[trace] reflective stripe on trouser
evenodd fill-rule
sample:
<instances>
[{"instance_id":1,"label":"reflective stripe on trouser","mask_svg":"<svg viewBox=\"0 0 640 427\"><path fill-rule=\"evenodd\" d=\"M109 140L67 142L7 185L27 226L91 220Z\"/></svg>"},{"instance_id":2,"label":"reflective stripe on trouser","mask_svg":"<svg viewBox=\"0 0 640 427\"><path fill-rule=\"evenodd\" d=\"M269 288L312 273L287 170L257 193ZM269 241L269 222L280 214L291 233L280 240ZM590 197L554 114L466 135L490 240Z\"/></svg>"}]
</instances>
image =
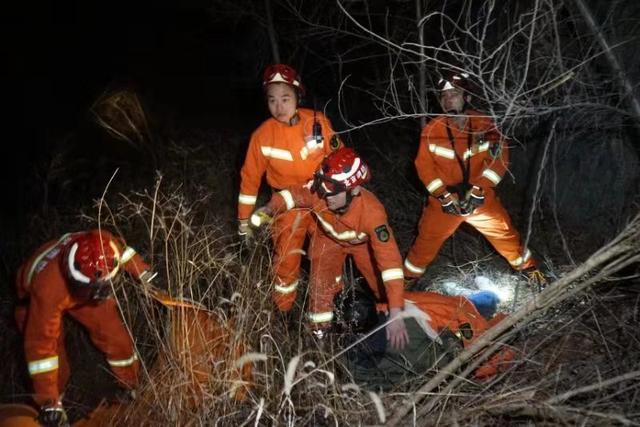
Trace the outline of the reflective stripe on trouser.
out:
<instances>
[{"instance_id":1,"label":"reflective stripe on trouser","mask_svg":"<svg viewBox=\"0 0 640 427\"><path fill-rule=\"evenodd\" d=\"M280 283L277 278L274 285L274 289L272 293L272 298L274 302L280 311L288 311L291 309L296 298L299 281L297 280L289 284Z\"/></svg>"},{"instance_id":2,"label":"reflective stripe on trouser","mask_svg":"<svg viewBox=\"0 0 640 427\"><path fill-rule=\"evenodd\" d=\"M124 359L107 359L108 364L112 367L125 367L133 365L138 359L136 354L134 353L133 355L128 358Z\"/></svg>"},{"instance_id":3,"label":"reflective stripe on trouser","mask_svg":"<svg viewBox=\"0 0 640 427\"><path fill-rule=\"evenodd\" d=\"M335 295L342 290L343 286L341 275L343 264L347 255L352 255L356 266L376 296L380 299L380 289L385 288L380 278L381 274L376 269L372 263L371 255L367 244L343 246L335 242L320 230L313 235L309 250L309 254L311 261L311 270L309 284L309 314L316 314L333 312ZM315 323L310 324L312 328L327 328L331 319L327 320L328 315L324 315L324 321L322 316L314 316ZM390 271L390 275L393 276L399 273L399 271ZM312 320L310 315L308 320Z\"/></svg>"},{"instance_id":4,"label":"reflective stripe on trouser","mask_svg":"<svg viewBox=\"0 0 640 427\"><path fill-rule=\"evenodd\" d=\"M424 208L419 224L418 234L407 256L404 268L406 277L418 277L422 275L407 268L407 262L419 268L424 268L429 265L438 253L443 243L452 235L462 222L466 222L478 230L507 261L513 261L522 255L523 251L519 234L511 222L509 215L495 196L494 191L487 191L485 195L485 204L476 210L474 214L464 217L445 214L438 203L431 201L428 206ZM532 258L522 264L518 269L528 268L534 264Z\"/></svg>"},{"instance_id":5,"label":"reflective stripe on trouser","mask_svg":"<svg viewBox=\"0 0 640 427\"><path fill-rule=\"evenodd\" d=\"M293 209L278 215L277 215L273 223L273 229L272 238L274 246L274 261L275 283L280 284L292 284L298 280L301 259L303 252L303 246L309 229L314 222L309 210ZM290 309L296 297L296 293L292 292L285 295L274 292L272 298L280 310L285 311Z\"/></svg>"}]
</instances>

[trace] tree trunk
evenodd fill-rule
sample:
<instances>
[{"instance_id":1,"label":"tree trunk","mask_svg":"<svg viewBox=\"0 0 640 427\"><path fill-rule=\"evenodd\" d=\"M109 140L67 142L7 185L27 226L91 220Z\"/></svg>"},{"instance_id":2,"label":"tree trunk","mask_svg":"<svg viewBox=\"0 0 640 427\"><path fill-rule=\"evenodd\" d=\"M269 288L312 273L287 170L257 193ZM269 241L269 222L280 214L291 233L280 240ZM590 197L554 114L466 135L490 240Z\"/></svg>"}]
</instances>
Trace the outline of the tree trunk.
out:
<instances>
[{"instance_id":1,"label":"tree trunk","mask_svg":"<svg viewBox=\"0 0 640 427\"><path fill-rule=\"evenodd\" d=\"M604 35L596 23L590 10L584 0L575 0L576 3L583 17L600 44L611 67L615 73L620 85L628 98L632 109L632 113L636 120L638 126L640 126L640 102L634 94L632 83L623 70L618 58L611 48Z\"/></svg>"}]
</instances>

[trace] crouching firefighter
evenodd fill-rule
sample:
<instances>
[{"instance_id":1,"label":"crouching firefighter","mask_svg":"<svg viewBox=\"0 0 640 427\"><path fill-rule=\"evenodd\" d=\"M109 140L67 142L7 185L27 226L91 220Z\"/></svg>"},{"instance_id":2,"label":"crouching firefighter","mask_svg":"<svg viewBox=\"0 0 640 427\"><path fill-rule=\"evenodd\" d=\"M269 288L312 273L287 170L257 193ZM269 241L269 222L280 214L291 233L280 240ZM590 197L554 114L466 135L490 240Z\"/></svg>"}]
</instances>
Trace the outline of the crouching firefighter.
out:
<instances>
[{"instance_id":1,"label":"crouching firefighter","mask_svg":"<svg viewBox=\"0 0 640 427\"><path fill-rule=\"evenodd\" d=\"M30 258L19 267L16 279L18 299L15 315L18 327L24 335L24 347L27 364L34 391L33 399L39 408L39 422L46 426L58 426L68 424L61 397L70 373L64 345L64 336L62 328L63 316L67 314L84 326L88 331L92 342L105 354L108 364L118 380L120 388L119 396L121 400L133 399L138 381L138 361L132 340L120 317L113 295L113 284L122 269L141 281L147 282L154 277L148 266L137 252L106 230L92 230L66 234L56 240L49 241L36 250Z\"/></svg>"},{"instance_id":2,"label":"crouching firefighter","mask_svg":"<svg viewBox=\"0 0 640 427\"><path fill-rule=\"evenodd\" d=\"M383 206L374 194L362 187L371 177L369 167L353 149L344 147L337 150L324 159L320 167L315 173L311 188L292 187L275 194L268 204L257 210L251 217L252 226L258 227L269 222L271 217L281 212L297 208L306 208L313 213L315 220L309 251L311 266L309 285L310 300L308 318L310 325L316 336L321 336L330 328L333 318L333 303L335 295L343 286L341 279L343 264L347 255L351 255L356 266L365 278L376 299L388 304L390 316L395 319L386 326L386 337L392 348L403 348L408 339L404 322L400 316L404 305L403 291L404 287L401 257Z\"/></svg>"},{"instance_id":3,"label":"crouching firefighter","mask_svg":"<svg viewBox=\"0 0 640 427\"><path fill-rule=\"evenodd\" d=\"M345 291L336 297L336 328L342 332L342 345L350 347L345 356L345 366L357 384L373 390L387 390L400 386L411 386L412 381L424 381L424 376L434 375L438 369L445 366L488 329L506 317L502 313L495 314L496 305L487 307L485 291L467 298L459 296L448 296L426 291L405 292L405 321L410 343L402 350L390 348L380 334L381 328L389 319L386 305L376 303L369 293L357 289ZM515 356L514 350L504 347L474 371L474 378L479 379L488 378L507 368Z\"/></svg>"}]
</instances>

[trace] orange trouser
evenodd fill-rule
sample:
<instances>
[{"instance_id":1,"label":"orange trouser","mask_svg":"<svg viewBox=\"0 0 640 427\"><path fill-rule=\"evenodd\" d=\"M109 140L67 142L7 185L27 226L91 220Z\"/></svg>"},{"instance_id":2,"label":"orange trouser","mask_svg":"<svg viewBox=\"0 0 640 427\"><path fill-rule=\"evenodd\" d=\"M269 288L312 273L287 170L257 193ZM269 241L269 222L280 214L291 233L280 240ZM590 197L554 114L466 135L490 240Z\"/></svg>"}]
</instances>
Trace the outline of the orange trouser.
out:
<instances>
[{"instance_id":1,"label":"orange trouser","mask_svg":"<svg viewBox=\"0 0 640 427\"><path fill-rule=\"evenodd\" d=\"M347 255L351 255L357 268L370 286L379 289L384 289L383 285L379 279L379 271L375 266L373 256L367 243L345 246L340 245L326 235L319 229L314 235L311 241L309 252L311 263L311 269L309 285L309 302L308 317L310 325L313 329L323 329L328 327L333 319L334 297L344 287L341 280L343 264Z\"/></svg>"},{"instance_id":2,"label":"orange trouser","mask_svg":"<svg viewBox=\"0 0 640 427\"><path fill-rule=\"evenodd\" d=\"M296 298L301 258L303 253L303 247L307 233L314 221L310 210L304 209L293 209L277 216L273 222L272 235L275 253L274 260L275 282L272 297L279 310L287 312L291 309Z\"/></svg>"},{"instance_id":3,"label":"orange trouser","mask_svg":"<svg viewBox=\"0 0 640 427\"><path fill-rule=\"evenodd\" d=\"M420 277L437 254L445 240L452 235L463 222L470 224L486 237L492 245L510 264L513 268L520 270L536 266L528 250L524 249L521 243L519 234L512 224L509 215L496 197L494 191L487 191L485 195L485 203L472 214L467 216L458 216L444 213L439 203L432 198L424 209L419 224L419 232L405 260L404 267L405 277L412 278Z\"/></svg>"},{"instance_id":4,"label":"orange trouser","mask_svg":"<svg viewBox=\"0 0 640 427\"><path fill-rule=\"evenodd\" d=\"M114 299L109 299L95 305L89 304L68 309L66 312L87 329L93 342L100 351L104 353L112 371L123 386L129 388L137 387L139 363L137 360L128 364L124 361L129 361L135 353L132 340L122 322ZM55 371L34 375L32 380L36 394L36 401L39 405L45 403L38 400L38 393L45 395L57 394L64 389L68 380L70 370L64 346L64 333L61 333L58 339L58 347L59 369ZM19 305L15 312L16 320L20 331L24 332L28 318L28 305Z\"/></svg>"}]
</instances>

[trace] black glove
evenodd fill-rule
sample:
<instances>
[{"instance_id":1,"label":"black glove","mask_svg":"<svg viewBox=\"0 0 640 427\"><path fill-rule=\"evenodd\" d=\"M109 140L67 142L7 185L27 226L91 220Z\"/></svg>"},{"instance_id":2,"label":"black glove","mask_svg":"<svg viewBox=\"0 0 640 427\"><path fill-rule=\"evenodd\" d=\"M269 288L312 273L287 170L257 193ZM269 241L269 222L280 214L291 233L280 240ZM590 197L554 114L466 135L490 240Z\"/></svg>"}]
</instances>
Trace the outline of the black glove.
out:
<instances>
[{"instance_id":1,"label":"black glove","mask_svg":"<svg viewBox=\"0 0 640 427\"><path fill-rule=\"evenodd\" d=\"M461 205L461 210L465 215L473 214L477 208L484 204L485 198L484 191L479 187L474 185L472 188L467 191L464 202Z\"/></svg>"},{"instance_id":2,"label":"black glove","mask_svg":"<svg viewBox=\"0 0 640 427\"><path fill-rule=\"evenodd\" d=\"M443 212L447 214L456 215L461 215L461 211L457 197L446 191L437 198L441 205Z\"/></svg>"},{"instance_id":3,"label":"black glove","mask_svg":"<svg viewBox=\"0 0 640 427\"><path fill-rule=\"evenodd\" d=\"M112 401L113 403L128 404L132 403L137 397L135 389L128 389L120 387L115 393Z\"/></svg>"},{"instance_id":4,"label":"black glove","mask_svg":"<svg viewBox=\"0 0 640 427\"><path fill-rule=\"evenodd\" d=\"M40 409L38 417L38 421L42 426L47 427L67 427L70 425L65 411L61 403L59 401L54 403L48 403L42 406Z\"/></svg>"}]
</instances>

